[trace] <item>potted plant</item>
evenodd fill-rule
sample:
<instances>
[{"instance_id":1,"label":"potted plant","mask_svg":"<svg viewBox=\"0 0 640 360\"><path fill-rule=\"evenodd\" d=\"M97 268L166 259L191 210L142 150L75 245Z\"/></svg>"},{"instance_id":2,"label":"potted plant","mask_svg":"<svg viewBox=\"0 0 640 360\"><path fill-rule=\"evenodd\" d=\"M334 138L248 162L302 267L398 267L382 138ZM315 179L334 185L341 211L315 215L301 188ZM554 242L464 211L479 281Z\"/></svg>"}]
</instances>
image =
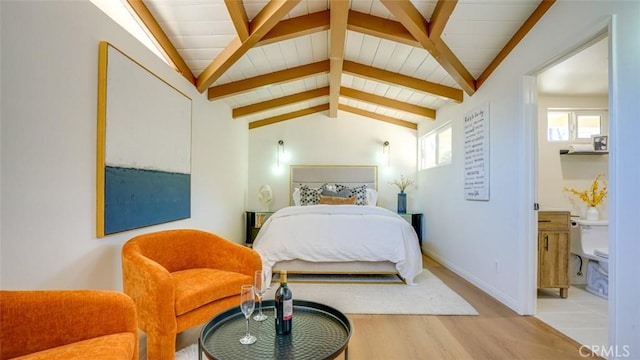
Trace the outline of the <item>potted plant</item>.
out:
<instances>
[{"instance_id":1,"label":"potted plant","mask_svg":"<svg viewBox=\"0 0 640 360\"><path fill-rule=\"evenodd\" d=\"M607 195L607 184L606 180L602 180L602 184L600 184L600 179L603 174L599 174L593 181L589 189L580 191L572 188L565 187L564 190L567 191L576 196L587 205L586 220L599 220L599 213L596 207L601 204Z\"/></svg>"},{"instance_id":2,"label":"potted plant","mask_svg":"<svg viewBox=\"0 0 640 360\"><path fill-rule=\"evenodd\" d=\"M390 184L397 186L401 192L399 194L398 192L397 211L398 213L402 214L406 213L406 195L405 191L409 186L414 185L414 181L411 179L401 174L399 179L393 180Z\"/></svg>"}]
</instances>

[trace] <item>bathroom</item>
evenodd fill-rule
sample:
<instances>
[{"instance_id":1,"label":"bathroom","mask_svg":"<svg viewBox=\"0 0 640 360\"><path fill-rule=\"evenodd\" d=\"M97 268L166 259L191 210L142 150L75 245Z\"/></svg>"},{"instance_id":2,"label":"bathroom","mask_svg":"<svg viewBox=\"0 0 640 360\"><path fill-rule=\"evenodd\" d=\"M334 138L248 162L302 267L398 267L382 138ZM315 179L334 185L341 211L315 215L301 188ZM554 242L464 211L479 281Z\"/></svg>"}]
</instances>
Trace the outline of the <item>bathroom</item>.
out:
<instances>
[{"instance_id":1,"label":"bathroom","mask_svg":"<svg viewBox=\"0 0 640 360\"><path fill-rule=\"evenodd\" d=\"M562 298L556 289L538 289L538 311L536 317L584 345L607 345L608 308L607 304L608 280L608 265L604 253L593 256L595 247L606 253L607 245L608 197L604 197L593 210L577 193L587 190L592 198L592 185L597 184L601 196L606 185L609 167L608 146L608 38L600 35L570 57L538 75L538 200L541 211L570 211L571 226L569 230L569 287L566 298ZM565 70L577 72L579 76L563 83ZM585 234L586 242L581 242L581 232ZM590 246L590 239L596 239L597 244Z\"/></svg>"}]
</instances>

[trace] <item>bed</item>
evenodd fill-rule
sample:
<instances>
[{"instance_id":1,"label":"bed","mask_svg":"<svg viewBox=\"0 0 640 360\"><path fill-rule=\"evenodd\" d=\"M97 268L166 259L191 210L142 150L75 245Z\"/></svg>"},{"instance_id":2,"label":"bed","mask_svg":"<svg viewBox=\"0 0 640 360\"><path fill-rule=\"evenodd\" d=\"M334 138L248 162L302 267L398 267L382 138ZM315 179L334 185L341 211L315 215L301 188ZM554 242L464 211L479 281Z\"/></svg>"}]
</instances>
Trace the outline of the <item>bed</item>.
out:
<instances>
[{"instance_id":1,"label":"bed","mask_svg":"<svg viewBox=\"0 0 640 360\"><path fill-rule=\"evenodd\" d=\"M264 223L253 244L253 248L261 255L264 270L276 272L283 269L295 274L397 274L406 284L413 284L413 280L422 270L422 258L417 236L412 226L395 212L376 206L377 166L301 166L293 165L291 169L290 182L291 206L278 210ZM326 190L336 192L342 191L343 199L349 198L349 204L319 204L316 199L310 199L308 188L322 195ZM336 199L341 196L325 196L322 202L328 198ZM345 196L347 189L352 191L350 196ZM363 196L362 189L368 190ZM366 204L362 203L365 196Z\"/></svg>"}]
</instances>

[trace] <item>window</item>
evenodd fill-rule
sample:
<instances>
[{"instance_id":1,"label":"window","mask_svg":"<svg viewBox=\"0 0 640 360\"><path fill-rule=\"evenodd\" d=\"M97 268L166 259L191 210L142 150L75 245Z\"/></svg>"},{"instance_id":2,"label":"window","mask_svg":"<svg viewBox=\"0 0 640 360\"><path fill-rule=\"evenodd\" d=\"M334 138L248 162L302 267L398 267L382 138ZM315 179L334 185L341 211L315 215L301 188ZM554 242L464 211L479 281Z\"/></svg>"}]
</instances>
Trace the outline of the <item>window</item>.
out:
<instances>
[{"instance_id":1,"label":"window","mask_svg":"<svg viewBox=\"0 0 640 360\"><path fill-rule=\"evenodd\" d=\"M605 134L608 133L607 129L608 127L606 115L606 111L598 110L549 110L547 114L547 141L591 142L591 135Z\"/></svg>"},{"instance_id":2,"label":"window","mask_svg":"<svg viewBox=\"0 0 640 360\"><path fill-rule=\"evenodd\" d=\"M570 137L569 132L570 125L569 114L568 112L549 111L547 117L548 128L547 133L547 139L550 141L568 141Z\"/></svg>"},{"instance_id":3,"label":"window","mask_svg":"<svg viewBox=\"0 0 640 360\"><path fill-rule=\"evenodd\" d=\"M144 24L130 7L127 3L123 1L103 0L90 0L93 4L137 39L161 59L168 64L173 66L171 62L167 58L159 48L159 46L154 39L151 38Z\"/></svg>"},{"instance_id":4,"label":"window","mask_svg":"<svg viewBox=\"0 0 640 360\"><path fill-rule=\"evenodd\" d=\"M448 123L421 137L419 141L419 170L426 169L441 165L450 164L452 159L452 132L451 123Z\"/></svg>"}]
</instances>

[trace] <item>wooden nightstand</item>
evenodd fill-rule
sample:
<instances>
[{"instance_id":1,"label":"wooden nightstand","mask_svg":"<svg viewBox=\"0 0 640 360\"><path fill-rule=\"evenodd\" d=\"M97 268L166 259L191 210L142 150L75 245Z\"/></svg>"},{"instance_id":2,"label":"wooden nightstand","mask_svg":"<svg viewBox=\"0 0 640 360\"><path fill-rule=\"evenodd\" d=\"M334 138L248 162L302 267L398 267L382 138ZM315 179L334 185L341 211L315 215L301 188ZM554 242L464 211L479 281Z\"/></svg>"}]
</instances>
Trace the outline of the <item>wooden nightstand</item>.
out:
<instances>
[{"instance_id":1,"label":"wooden nightstand","mask_svg":"<svg viewBox=\"0 0 640 360\"><path fill-rule=\"evenodd\" d=\"M422 246L422 225L423 213L413 213L407 212L409 213L398 213L398 216L399 215L409 222L410 222L416 233L418 238L420 247Z\"/></svg>"},{"instance_id":2,"label":"wooden nightstand","mask_svg":"<svg viewBox=\"0 0 640 360\"><path fill-rule=\"evenodd\" d=\"M245 242L247 246L252 247L253 242L257 236L259 231L262 226L266 221L274 212L264 211L245 211Z\"/></svg>"}]
</instances>

